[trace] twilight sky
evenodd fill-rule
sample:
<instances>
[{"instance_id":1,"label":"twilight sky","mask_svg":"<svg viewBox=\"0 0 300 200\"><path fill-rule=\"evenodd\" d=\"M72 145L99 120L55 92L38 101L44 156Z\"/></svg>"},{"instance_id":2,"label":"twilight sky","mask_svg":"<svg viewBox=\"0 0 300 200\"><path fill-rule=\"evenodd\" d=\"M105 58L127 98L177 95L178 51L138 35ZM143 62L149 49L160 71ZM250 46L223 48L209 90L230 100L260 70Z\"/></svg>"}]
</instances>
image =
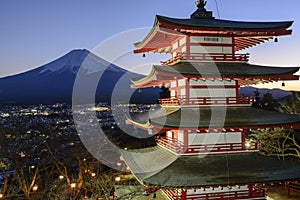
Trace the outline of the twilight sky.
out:
<instances>
[{"instance_id":1,"label":"twilight sky","mask_svg":"<svg viewBox=\"0 0 300 200\"><path fill-rule=\"evenodd\" d=\"M24 1L14 0L0 0L0 77L14 74L38 67L51 61L65 54L74 49L85 49L92 50L115 35L141 28L151 27L156 14L179 18L188 18L196 8L193 0L153 0L149 1L143 0L110 1L98 0L28 0ZM291 20L295 21L292 27L293 31L293 35L288 37L280 37L278 43L268 42L242 52L249 52L251 57L250 62L256 64L280 66L300 66L300 0L294 0L217 0L219 9L220 17L224 19L252 21L280 21ZM208 0L207 9L213 11L216 18L218 18L217 9L215 0ZM300 81L295 83L287 84L286 90L291 86L295 89L300 90ZM142 32L138 38L142 39L146 31L140 31ZM133 45L128 47L129 48L133 50Z\"/></svg>"}]
</instances>

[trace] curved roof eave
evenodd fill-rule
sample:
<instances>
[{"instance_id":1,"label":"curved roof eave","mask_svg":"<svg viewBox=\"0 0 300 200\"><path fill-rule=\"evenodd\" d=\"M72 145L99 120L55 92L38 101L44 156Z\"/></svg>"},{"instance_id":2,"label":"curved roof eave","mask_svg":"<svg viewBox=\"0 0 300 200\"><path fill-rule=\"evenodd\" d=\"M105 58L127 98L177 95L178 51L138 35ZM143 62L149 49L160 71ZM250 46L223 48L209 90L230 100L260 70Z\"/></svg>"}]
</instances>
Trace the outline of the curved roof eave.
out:
<instances>
[{"instance_id":1,"label":"curved roof eave","mask_svg":"<svg viewBox=\"0 0 300 200\"><path fill-rule=\"evenodd\" d=\"M162 126L168 128L210 128L208 127L217 128L226 128L261 127L279 127L287 125L300 125L300 115L294 115L284 114L277 112L273 112L260 109L252 108L253 107L245 108L240 108L227 108L224 112L223 108L199 108L187 108L181 109L166 116L162 118L160 117L151 119L151 124L154 126ZM223 112L227 113L225 119L211 118L213 113ZM188 116L191 118L181 121L182 117L182 113L184 113L184 116Z\"/></svg>"},{"instance_id":2,"label":"curved roof eave","mask_svg":"<svg viewBox=\"0 0 300 200\"><path fill-rule=\"evenodd\" d=\"M137 49L141 47L145 42L154 32L157 28L158 19L156 15L155 18L153 25L151 29L147 35L142 41L134 43L134 45Z\"/></svg>"},{"instance_id":3,"label":"curved roof eave","mask_svg":"<svg viewBox=\"0 0 300 200\"><path fill-rule=\"evenodd\" d=\"M133 79L129 80L135 85L140 85L145 84L152 81L153 79L154 74L155 76L155 71L156 71L154 67L152 65L152 69L151 71L148 75L143 77L144 78Z\"/></svg>"},{"instance_id":4,"label":"curved roof eave","mask_svg":"<svg viewBox=\"0 0 300 200\"><path fill-rule=\"evenodd\" d=\"M267 66L255 65L246 63L242 64L206 64L208 63L198 64L186 63L180 62L182 63L175 64L171 66L153 65L154 69L157 71L173 74L190 75L208 75L212 76L216 75L214 71L219 75L228 76L254 76L275 75L280 75L293 74L299 71L300 67L281 67ZM210 69L212 65L216 67L215 71ZM182 65L186 65L183 69Z\"/></svg>"},{"instance_id":5,"label":"curved roof eave","mask_svg":"<svg viewBox=\"0 0 300 200\"><path fill-rule=\"evenodd\" d=\"M218 28L234 30L265 30L286 29L293 25L293 21L268 22L258 22L236 21L229 20L213 19L181 19L173 18L162 16L157 15L156 18L158 21L162 21L173 25L177 25L191 27L196 28L194 27L201 28Z\"/></svg>"}]
</instances>

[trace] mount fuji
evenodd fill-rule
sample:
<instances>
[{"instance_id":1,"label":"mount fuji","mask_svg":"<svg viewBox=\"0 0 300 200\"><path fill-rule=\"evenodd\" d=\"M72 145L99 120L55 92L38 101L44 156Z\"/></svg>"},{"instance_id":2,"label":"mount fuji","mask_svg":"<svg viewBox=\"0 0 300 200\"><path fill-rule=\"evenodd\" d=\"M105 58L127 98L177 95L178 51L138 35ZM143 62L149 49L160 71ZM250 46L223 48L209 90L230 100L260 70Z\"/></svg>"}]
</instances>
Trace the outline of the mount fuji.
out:
<instances>
[{"instance_id":1,"label":"mount fuji","mask_svg":"<svg viewBox=\"0 0 300 200\"><path fill-rule=\"evenodd\" d=\"M125 95L132 94L130 101L134 103L155 103L158 97L159 89L155 88L143 89L141 92L130 88L130 79L135 78L141 75L126 70L108 62L99 57L87 50L83 49L84 50L73 50L65 55L49 63L35 69L22 73L2 78L0 78L0 104L49 104L61 102L68 103L72 103L72 95L74 83L77 75L80 72L79 76L83 75L85 80L94 80L101 73L101 77L96 87L95 100L97 102L103 101L110 102L115 86L118 85L118 96L120 100Z\"/></svg>"}]
</instances>

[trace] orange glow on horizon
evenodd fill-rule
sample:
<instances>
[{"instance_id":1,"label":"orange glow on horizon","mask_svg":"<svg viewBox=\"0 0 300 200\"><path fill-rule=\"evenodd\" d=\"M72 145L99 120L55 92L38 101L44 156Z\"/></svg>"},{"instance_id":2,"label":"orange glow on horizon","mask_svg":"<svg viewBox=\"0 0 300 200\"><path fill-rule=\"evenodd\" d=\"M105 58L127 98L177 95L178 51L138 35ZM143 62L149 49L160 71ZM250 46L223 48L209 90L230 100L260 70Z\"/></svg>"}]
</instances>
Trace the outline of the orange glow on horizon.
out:
<instances>
[{"instance_id":1,"label":"orange glow on horizon","mask_svg":"<svg viewBox=\"0 0 300 200\"><path fill-rule=\"evenodd\" d=\"M300 91L300 82L299 80L297 81L281 81L272 83L262 84L253 85L253 87L260 88L272 89L276 89L276 88L278 89L290 91ZM282 82L286 83L285 84L285 86L282 86Z\"/></svg>"}]
</instances>

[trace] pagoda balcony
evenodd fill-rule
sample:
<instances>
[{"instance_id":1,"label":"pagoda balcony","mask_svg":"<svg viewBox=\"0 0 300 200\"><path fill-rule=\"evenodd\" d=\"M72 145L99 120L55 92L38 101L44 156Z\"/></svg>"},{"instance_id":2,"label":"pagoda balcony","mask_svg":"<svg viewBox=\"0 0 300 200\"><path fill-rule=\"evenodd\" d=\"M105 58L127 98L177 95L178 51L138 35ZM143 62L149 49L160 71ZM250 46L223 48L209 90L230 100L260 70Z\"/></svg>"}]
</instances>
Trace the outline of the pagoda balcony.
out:
<instances>
[{"instance_id":1,"label":"pagoda balcony","mask_svg":"<svg viewBox=\"0 0 300 200\"><path fill-rule=\"evenodd\" d=\"M157 136L156 141L158 145L163 147L175 153L181 154L183 151L183 143L177 140L177 139L165 137L158 137Z\"/></svg>"},{"instance_id":2,"label":"pagoda balcony","mask_svg":"<svg viewBox=\"0 0 300 200\"><path fill-rule=\"evenodd\" d=\"M245 151L245 152L252 151L258 151L258 143L254 142L248 142L246 143L239 143L219 144L213 144L193 145L189 145L184 154L189 155L195 155L213 153L213 154L224 153L231 153Z\"/></svg>"},{"instance_id":3,"label":"pagoda balcony","mask_svg":"<svg viewBox=\"0 0 300 200\"><path fill-rule=\"evenodd\" d=\"M168 60L164 62L161 62L163 66L164 65L171 65L177 63L181 61L192 62L190 63L201 62L213 62L217 63L219 62L224 63L228 62L229 63L235 62L233 63L247 63L249 60L249 54L232 54L212 53L192 53L188 54L184 53L177 53L177 55Z\"/></svg>"},{"instance_id":4,"label":"pagoda balcony","mask_svg":"<svg viewBox=\"0 0 300 200\"><path fill-rule=\"evenodd\" d=\"M264 189L256 186L252 186L252 188L244 189L245 190L229 191L222 191L224 187L218 186L214 186L216 187L202 187L199 189L192 189L196 191L196 192L200 190L203 191L198 193L192 194L190 194L186 195L185 199L209 200L222 200L229 199L227 200L242 199L265 199L266 194ZM167 189L165 188L161 190L171 199L178 200L182 199L182 192L177 192L171 189ZM228 186L226 186L230 188L232 187ZM239 187L237 186L232 186L235 187Z\"/></svg>"},{"instance_id":5,"label":"pagoda balcony","mask_svg":"<svg viewBox=\"0 0 300 200\"><path fill-rule=\"evenodd\" d=\"M231 153L239 153L253 151L258 151L258 143L256 142L250 141L243 143L239 143L217 144L205 144L191 145L185 146L182 142L177 140L177 139L165 137L157 137L156 140L157 144L177 154L182 155L196 156L202 154L210 154Z\"/></svg>"},{"instance_id":6,"label":"pagoda balcony","mask_svg":"<svg viewBox=\"0 0 300 200\"><path fill-rule=\"evenodd\" d=\"M253 97L248 97L244 96L240 97L208 97L190 98L188 99L183 96L182 97L164 98L159 99L159 101L162 106L169 107L177 107L193 106L200 107L215 106L219 106L223 105L228 106L251 106L253 101Z\"/></svg>"}]
</instances>

